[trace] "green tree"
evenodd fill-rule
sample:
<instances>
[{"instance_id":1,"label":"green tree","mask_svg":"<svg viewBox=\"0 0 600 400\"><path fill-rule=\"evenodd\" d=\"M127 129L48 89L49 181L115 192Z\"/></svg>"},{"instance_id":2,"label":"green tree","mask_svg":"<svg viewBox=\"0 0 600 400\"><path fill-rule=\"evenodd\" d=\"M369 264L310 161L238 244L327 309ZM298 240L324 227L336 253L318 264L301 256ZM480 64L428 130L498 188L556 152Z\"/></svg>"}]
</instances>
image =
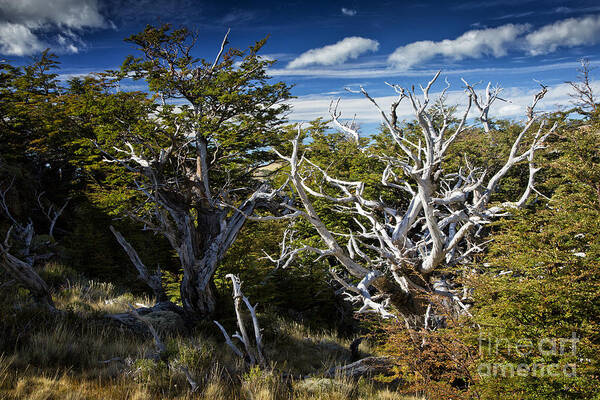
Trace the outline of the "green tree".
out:
<instances>
[{"instance_id":1,"label":"green tree","mask_svg":"<svg viewBox=\"0 0 600 400\"><path fill-rule=\"evenodd\" d=\"M36 268L57 252L55 236L57 221L65 209L68 194L76 179L74 170L69 165L63 146L71 136L70 125L66 123L64 110L65 98L62 94L55 70L58 66L55 56L46 50L30 64L19 68L6 63L0 65L0 213L3 217L0 228L5 238L0 246L4 266L17 281L28 289L36 300L52 307L52 301L48 287L38 274Z\"/></svg>"},{"instance_id":2,"label":"green tree","mask_svg":"<svg viewBox=\"0 0 600 400\"><path fill-rule=\"evenodd\" d=\"M270 83L265 69L273 62L261 58L257 53L266 41L260 41L245 51L228 48L227 35L213 62L194 57L194 46L198 37L186 28L174 29L167 25L160 27L150 27L126 40L138 46L142 57L128 57L113 77L117 83L125 79L145 80L152 96L145 100L140 99L141 94L130 93L132 104L122 105L127 111L121 120L108 116L111 122L108 131L97 133L97 142L106 157L117 165L108 173L123 176L126 170L130 175L128 190L132 195L137 208L128 210L128 214L144 224L145 228L164 235L177 254L183 271L181 297L185 311L191 319L203 318L215 310L216 303L212 278L217 267L236 238L247 218L256 208L270 205L275 192L269 192L260 170L275 160L267 148L281 141L279 127L283 122L282 115L289 109L281 102L289 97L289 87L282 83Z\"/></svg>"},{"instance_id":3,"label":"green tree","mask_svg":"<svg viewBox=\"0 0 600 400\"><path fill-rule=\"evenodd\" d=\"M537 373L531 370L522 376L490 376L481 380L481 391L485 398L577 399L596 397L599 389L600 359L600 304L597 297L600 290L600 246L597 239L600 234L600 200L597 187L600 182L600 122L592 117L582 121L576 120L566 124L553 144L546 164L554 176L545 183L553 192L548 202L498 223L490 251L483 261L487 266L486 273L473 276L471 283L474 288L474 318L482 326L478 334L482 339L482 363L512 366L523 364L530 368L538 363ZM531 351L515 351L514 346L520 345L522 350L528 343L534 345ZM555 365L556 375L544 369ZM561 351L560 340L566 343L565 351ZM544 353L537 347L545 341ZM552 343L558 343L556 352L552 347ZM500 343L500 351L495 350L496 343Z\"/></svg>"}]
</instances>

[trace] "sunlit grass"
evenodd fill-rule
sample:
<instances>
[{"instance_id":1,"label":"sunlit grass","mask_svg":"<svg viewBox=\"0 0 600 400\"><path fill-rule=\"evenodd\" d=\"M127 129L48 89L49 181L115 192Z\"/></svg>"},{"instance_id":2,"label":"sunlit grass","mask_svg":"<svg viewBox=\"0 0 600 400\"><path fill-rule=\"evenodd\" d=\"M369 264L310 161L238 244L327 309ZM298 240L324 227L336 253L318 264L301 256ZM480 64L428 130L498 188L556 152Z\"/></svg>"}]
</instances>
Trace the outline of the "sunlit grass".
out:
<instances>
[{"instance_id":1,"label":"sunlit grass","mask_svg":"<svg viewBox=\"0 0 600 400\"><path fill-rule=\"evenodd\" d=\"M249 367L224 344L220 335L209 323L186 335L162 335L168 350L164 360L153 360L154 345L150 337L134 333L107 318L107 314L127 311L127 304L152 304L152 299L124 293L109 283L90 281L78 277L60 284L52 296L58 308L67 311L57 316L33 308L14 292L8 291L0 295L20 299L18 303L0 300L3 305L0 332L5 335L5 344L0 351L0 399L211 399L252 399L260 400L293 399L406 399L391 388L365 380L356 381L342 377L331 379L318 377L333 366L349 362L351 338L341 339L334 332L312 330L301 324L266 313L259 316L264 326L265 353L271 366L263 369ZM183 370L188 371L199 386L193 394ZM367 354L375 351L366 342L361 345L361 351Z\"/></svg>"}]
</instances>

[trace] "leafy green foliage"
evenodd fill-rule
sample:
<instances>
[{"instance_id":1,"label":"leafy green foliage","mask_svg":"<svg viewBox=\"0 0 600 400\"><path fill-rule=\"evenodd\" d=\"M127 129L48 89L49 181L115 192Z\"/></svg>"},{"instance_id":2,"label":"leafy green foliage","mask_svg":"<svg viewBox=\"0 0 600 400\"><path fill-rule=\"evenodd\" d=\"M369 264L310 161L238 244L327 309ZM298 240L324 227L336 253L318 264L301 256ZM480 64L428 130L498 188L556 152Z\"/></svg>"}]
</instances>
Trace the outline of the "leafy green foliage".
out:
<instances>
[{"instance_id":1,"label":"leafy green foliage","mask_svg":"<svg viewBox=\"0 0 600 400\"><path fill-rule=\"evenodd\" d=\"M266 40L261 40L245 51L229 48L224 50L222 57L213 62L197 58L193 54L194 45L198 38L196 34L185 28L173 29L168 25L160 27L147 26L143 31L128 38L144 54L140 57L129 56L124 62L120 71L114 73L116 79L130 78L136 80L145 79L155 101L144 112L145 116L137 122L137 127L122 139L131 139L134 135L145 142L146 151L157 151L170 145L178 145L190 139L190 135L198 135L206 141L211 160L208 160L211 182L215 191L224 185L231 186L241 183L247 186L254 180L253 172L266 163L274 160L274 155L268 151L268 147L280 142L281 138L274 130L283 123L279 116L288 110L288 106L280 103L289 96L289 87L282 82L270 83L265 69L273 63L257 55ZM196 147L190 145L183 147L192 158L196 158ZM177 171L164 171L171 174ZM176 105L169 100L178 101Z\"/></svg>"},{"instance_id":2,"label":"leafy green foliage","mask_svg":"<svg viewBox=\"0 0 600 400\"><path fill-rule=\"evenodd\" d=\"M598 389L600 337L600 303L596 300L600 289L600 247L596 239L600 233L600 205L597 191L600 156L597 144L600 139L599 124L593 120L588 124L573 124L563 131L555 146L558 156L548 165L555 171L554 193L546 207L520 214L499 223L489 254L485 259L487 273L473 277L477 321L482 325L480 334L486 341L494 343L505 340L500 346L502 351L485 352L482 362L528 364L558 364L559 373L555 376L492 377L482 380L483 389L489 398L512 396L520 392L524 398L593 398ZM559 350L543 352L537 347L527 355L508 351L506 344L529 343L539 345L541 340L546 340L546 349L555 341L578 338L574 348L568 341L564 354ZM513 272L497 276L501 270ZM569 376L572 367L576 376Z\"/></svg>"}]
</instances>

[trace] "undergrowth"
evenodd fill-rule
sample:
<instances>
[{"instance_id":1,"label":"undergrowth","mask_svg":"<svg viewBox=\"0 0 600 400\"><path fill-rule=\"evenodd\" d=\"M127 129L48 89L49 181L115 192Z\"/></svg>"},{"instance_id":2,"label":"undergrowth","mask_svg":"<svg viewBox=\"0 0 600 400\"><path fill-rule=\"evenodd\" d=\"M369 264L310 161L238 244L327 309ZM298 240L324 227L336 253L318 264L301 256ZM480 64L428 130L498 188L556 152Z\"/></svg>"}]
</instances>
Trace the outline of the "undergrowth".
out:
<instances>
[{"instance_id":1,"label":"undergrowth","mask_svg":"<svg viewBox=\"0 0 600 400\"><path fill-rule=\"evenodd\" d=\"M78 276L62 281L56 280L53 298L61 313L54 314L38 309L28 301L26 293L15 287L4 289L0 296L0 398L41 400L60 399L246 399L409 399L395 392L394 387L363 379L357 381L344 377L324 378L324 373L334 365L346 364L351 361L349 348L352 338L340 338L334 332L312 330L297 322L287 320L266 311L259 315L264 329L265 354L271 363L268 368L249 367L226 346L220 333L211 323L202 324L192 332L177 334L161 333L168 350L162 360L153 359L154 345L150 337L132 331L107 318L108 314L127 311L127 304L152 305L151 298L133 296L108 283L89 281ZM365 356L375 351L364 341L360 350ZM193 392L185 372L199 385ZM225 319L223 324L233 327L234 321ZM56 265L49 274L56 275Z\"/></svg>"}]
</instances>

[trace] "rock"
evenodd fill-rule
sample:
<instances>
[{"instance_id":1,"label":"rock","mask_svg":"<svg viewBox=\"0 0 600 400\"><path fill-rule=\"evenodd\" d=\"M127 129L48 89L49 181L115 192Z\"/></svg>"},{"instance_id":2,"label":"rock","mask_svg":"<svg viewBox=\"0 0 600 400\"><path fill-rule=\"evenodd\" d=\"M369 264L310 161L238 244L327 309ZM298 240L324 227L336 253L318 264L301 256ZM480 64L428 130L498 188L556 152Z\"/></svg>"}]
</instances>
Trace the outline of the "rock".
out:
<instances>
[{"instance_id":1,"label":"rock","mask_svg":"<svg viewBox=\"0 0 600 400\"><path fill-rule=\"evenodd\" d=\"M147 321L160 333L170 333L181 332L185 331L185 324L183 318L178 314L174 312L170 311L154 311L144 315L142 318Z\"/></svg>"},{"instance_id":2,"label":"rock","mask_svg":"<svg viewBox=\"0 0 600 400\"><path fill-rule=\"evenodd\" d=\"M171 333L183 333L186 329L185 322L181 315L177 312L161 308L141 308L136 310L143 319L151 324L154 329L160 334ZM137 334L142 334L149 335L150 331L146 325L131 313L121 313L117 314L107 315L107 318L117 322L128 329Z\"/></svg>"},{"instance_id":3,"label":"rock","mask_svg":"<svg viewBox=\"0 0 600 400\"><path fill-rule=\"evenodd\" d=\"M387 357L367 357L357 361L343 366L333 367L327 372L326 376L339 376L341 375L357 379L363 376L371 376L379 374L384 374L390 371L393 365L392 360Z\"/></svg>"}]
</instances>

